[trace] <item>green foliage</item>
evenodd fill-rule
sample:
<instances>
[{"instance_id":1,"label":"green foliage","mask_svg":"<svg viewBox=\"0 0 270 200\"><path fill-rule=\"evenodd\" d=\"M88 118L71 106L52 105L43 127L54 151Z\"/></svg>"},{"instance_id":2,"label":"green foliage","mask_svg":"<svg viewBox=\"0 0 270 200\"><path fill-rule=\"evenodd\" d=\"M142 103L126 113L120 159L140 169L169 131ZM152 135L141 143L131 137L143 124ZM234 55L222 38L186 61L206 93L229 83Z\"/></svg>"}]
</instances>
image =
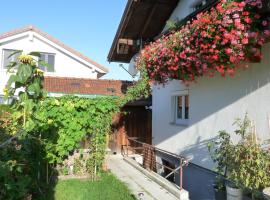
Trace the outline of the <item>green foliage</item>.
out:
<instances>
[{"instance_id":1,"label":"green foliage","mask_svg":"<svg viewBox=\"0 0 270 200\"><path fill-rule=\"evenodd\" d=\"M75 158L74 161L74 168L73 170L74 174L79 175L83 175L85 172L86 167L85 166L85 160L81 158Z\"/></svg>"},{"instance_id":2,"label":"green foliage","mask_svg":"<svg viewBox=\"0 0 270 200\"><path fill-rule=\"evenodd\" d=\"M34 124L33 114L36 110L36 103L43 98L42 84L43 80L43 72L38 68L38 64L31 55L20 55L17 61L9 63L8 70L12 74L10 77L4 90L6 97L14 97L17 92L19 97L13 102L12 106L5 111L5 114L1 113L1 127L5 129L4 133L0 139L0 143L4 142L13 135L20 133L16 141L9 143L1 147L0 156L0 180L1 186L0 199L22 199L29 198L34 194L40 194L40 189L44 180L42 180L41 176L44 171L41 166L44 166L44 151L42 147L40 139L36 133L32 134L31 130ZM14 52L15 54L20 52Z\"/></svg>"},{"instance_id":3,"label":"green foliage","mask_svg":"<svg viewBox=\"0 0 270 200\"><path fill-rule=\"evenodd\" d=\"M220 131L219 135L217 140L209 144L209 150L211 153L213 161L217 164L217 172L222 175L224 175L230 180L234 182L238 187L242 187L250 189L254 194L260 191L266 187L270 186L270 179L269 175L270 167L270 157L269 152L263 150L256 135L255 129L251 122L246 115L243 120L237 120L235 124L239 127L234 131L235 134L241 136L241 140L235 145L231 140L230 134L225 131ZM228 173L224 174L225 170Z\"/></svg>"},{"instance_id":4,"label":"green foliage","mask_svg":"<svg viewBox=\"0 0 270 200\"><path fill-rule=\"evenodd\" d=\"M86 137L91 138L91 143L93 151L97 150L98 152L102 152L102 158L104 154L106 141L106 135L110 132L110 128L112 121L112 117L114 113L119 111L119 107L117 105L117 98L113 97L104 97L89 99L69 96L65 96L60 98L47 98L38 105L37 111L34 115L36 119L35 127L35 131L42 133L41 137L43 140L45 148L47 153L46 157L49 163L61 163L65 157L69 155L74 149L79 147L79 143Z\"/></svg>"},{"instance_id":5,"label":"green foliage","mask_svg":"<svg viewBox=\"0 0 270 200\"><path fill-rule=\"evenodd\" d=\"M4 139L5 137L6 139L4 132L5 134L5 129L9 126L11 122L9 118L12 112L12 111L9 105L0 105L0 141Z\"/></svg>"},{"instance_id":6,"label":"green foliage","mask_svg":"<svg viewBox=\"0 0 270 200\"><path fill-rule=\"evenodd\" d=\"M148 96L150 91L149 80L145 70L141 71L141 80L139 80L137 85L129 89L127 96L121 99L114 97L104 97L91 99L68 96L57 98L46 98L43 89L43 73L38 67L41 63L34 60L33 56L38 57L40 54L35 52L28 55L21 55L16 62L9 63L8 69L12 74L5 89L6 97L11 97L18 93L18 98L14 101L11 108L1 109L0 118L1 131L9 134L1 135L0 142L1 143L15 134L20 133L15 143L7 144L0 152L0 199L4 199L11 200L15 199L35 198L44 195L44 190L55 172L53 167L63 162L65 158L77 148L83 139L89 138L91 142L90 148L91 148L90 154L85 164L88 172L94 177L100 174L104 160L107 135L110 131L113 115L120 110L121 106L128 102ZM80 171L81 166L81 162L76 161L75 171ZM8 111L9 115L6 119L1 116Z\"/></svg>"},{"instance_id":7,"label":"green foliage","mask_svg":"<svg viewBox=\"0 0 270 200\"><path fill-rule=\"evenodd\" d=\"M40 147L39 141L31 139L17 139L3 148L0 149L0 181L1 185L0 190L0 199L11 200L18 200L25 199L33 195L40 195L39 189L43 187L44 179L40 178L42 171L41 167L37 166L44 166L44 162L38 158L42 157L42 152L39 147Z\"/></svg>"},{"instance_id":8,"label":"green foliage","mask_svg":"<svg viewBox=\"0 0 270 200\"><path fill-rule=\"evenodd\" d=\"M17 61L11 62L8 66L8 72L12 73L8 81L5 89L4 90L6 98L10 96L14 97L17 92L18 94L18 98L13 107L13 117L14 125L9 132L17 132L20 130L31 131L34 123L32 117L32 113L34 113L36 109L36 103L44 97L43 88L43 71L38 68L39 61L35 61L32 55L39 56L39 54L35 52L28 55L23 54L19 56ZM21 51L15 51L13 54L19 53Z\"/></svg>"},{"instance_id":9,"label":"green foliage","mask_svg":"<svg viewBox=\"0 0 270 200\"><path fill-rule=\"evenodd\" d=\"M151 94L150 80L146 69L145 66L140 66L140 78L137 83L133 86L129 87L127 92L123 99L122 100L121 105L123 105L129 102L135 101L136 100L148 98Z\"/></svg>"}]
</instances>

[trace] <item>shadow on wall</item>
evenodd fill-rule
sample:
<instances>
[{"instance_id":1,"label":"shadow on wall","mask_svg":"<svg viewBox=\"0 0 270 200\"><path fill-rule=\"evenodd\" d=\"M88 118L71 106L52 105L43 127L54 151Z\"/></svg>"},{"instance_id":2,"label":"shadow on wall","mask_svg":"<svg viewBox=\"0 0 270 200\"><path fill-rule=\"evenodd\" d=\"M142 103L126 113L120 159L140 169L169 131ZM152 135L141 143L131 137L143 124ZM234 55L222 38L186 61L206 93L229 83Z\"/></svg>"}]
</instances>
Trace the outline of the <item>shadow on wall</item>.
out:
<instances>
[{"instance_id":1,"label":"shadow on wall","mask_svg":"<svg viewBox=\"0 0 270 200\"><path fill-rule=\"evenodd\" d=\"M189 191L190 198L193 200L214 200L214 192L213 187L214 179L216 174L213 172L209 170L199 167L199 166L192 163L189 163L189 165L183 169L183 187L188 191ZM212 140L205 140L201 141L201 137L198 137L196 143L185 148L187 149L181 152L185 155L196 157L199 161L201 164L212 162L211 158L208 156L204 156L209 154L207 147L206 149L207 144Z\"/></svg>"},{"instance_id":2,"label":"shadow on wall","mask_svg":"<svg viewBox=\"0 0 270 200\"><path fill-rule=\"evenodd\" d=\"M203 163L207 163L211 162L212 164L212 159L208 156L206 157L205 155L209 155L209 152L207 147L208 143L215 139L216 138L212 139L206 140L201 141L201 137L200 136L195 140L197 141L193 144L186 147L184 151L183 149L181 152L181 154L185 155L185 156L192 164L192 160L195 156L196 158L196 160L203 165L205 164ZM214 167L214 165L211 166Z\"/></svg>"}]
</instances>

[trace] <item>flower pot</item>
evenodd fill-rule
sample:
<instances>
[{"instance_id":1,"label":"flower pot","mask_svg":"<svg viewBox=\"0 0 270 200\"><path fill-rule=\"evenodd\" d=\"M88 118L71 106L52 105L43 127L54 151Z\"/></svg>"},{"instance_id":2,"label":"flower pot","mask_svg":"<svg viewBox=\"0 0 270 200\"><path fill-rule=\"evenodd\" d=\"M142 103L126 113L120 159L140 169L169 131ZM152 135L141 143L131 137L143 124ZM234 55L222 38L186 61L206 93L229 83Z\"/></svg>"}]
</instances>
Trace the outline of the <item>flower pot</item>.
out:
<instances>
[{"instance_id":1,"label":"flower pot","mask_svg":"<svg viewBox=\"0 0 270 200\"><path fill-rule=\"evenodd\" d=\"M226 193L225 189L218 189L217 186L214 186L214 188L215 200L226 200Z\"/></svg>"},{"instance_id":2,"label":"flower pot","mask_svg":"<svg viewBox=\"0 0 270 200\"><path fill-rule=\"evenodd\" d=\"M270 200L270 186L269 188L265 188L263 191L264 197L268 200Z\"/></svg>"},{"instance_id":3,"label":"flower pot","mask_svg":"<svg viewBox=\"0 0 270 200\"><path fill-rule=\"evenodd\" d=\"M228 185L226 185L227 199L228 200L242 200L243 198L243 190L238 188L235 188Z\"/></svg>"}]
</instances>

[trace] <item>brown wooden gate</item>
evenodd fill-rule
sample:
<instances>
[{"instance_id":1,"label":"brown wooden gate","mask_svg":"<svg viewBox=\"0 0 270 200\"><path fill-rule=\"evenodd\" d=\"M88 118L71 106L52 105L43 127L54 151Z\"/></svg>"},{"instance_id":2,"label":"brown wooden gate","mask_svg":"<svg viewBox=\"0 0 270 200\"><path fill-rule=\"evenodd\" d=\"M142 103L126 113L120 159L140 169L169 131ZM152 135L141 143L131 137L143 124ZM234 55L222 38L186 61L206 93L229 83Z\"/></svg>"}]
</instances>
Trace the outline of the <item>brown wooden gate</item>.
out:
<instances>
[{"instance_id":1,"label":"brown wooden gate","mask_svg":"<svg viewBox=\"0 0 270 200\"><path fill-rule=\"evenodd\" d=\"M123 108L121 113L116 116L115 116L112 133L110 137L109 146L110 149L115 153L120 153L121 151L121 147L128 144L128 137L136 138L136 139L145 143L150 144L152 143L152 114L151 110L147 109L146 109L145 105L128 105Z\"/></svg>"}]
</instances>

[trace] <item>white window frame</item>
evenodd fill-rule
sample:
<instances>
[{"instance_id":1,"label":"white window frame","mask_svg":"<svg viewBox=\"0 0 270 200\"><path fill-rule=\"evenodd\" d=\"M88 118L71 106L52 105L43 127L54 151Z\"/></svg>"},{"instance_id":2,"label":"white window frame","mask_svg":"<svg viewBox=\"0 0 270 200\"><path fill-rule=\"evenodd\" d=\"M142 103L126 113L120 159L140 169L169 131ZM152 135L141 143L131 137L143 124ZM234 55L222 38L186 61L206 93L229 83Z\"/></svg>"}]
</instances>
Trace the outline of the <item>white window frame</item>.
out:
<instances>
[{"instance_id":1,"label":"white window frame","mask_svg":"<svg viewBox=\"0 0 270 200\"><path fill-rule=\"evenodd\" d=\"M11 49L2 49L2 59L1 68L3 71L7 71L7 67L3 65L5 65L5 51L13 51L14 52L19 51L21 50ZM15 56L15 55L14 55L10 58L14 59L10 61L13 62L17 60L14 60Z\"/></svg>"},{"instance_id":2,"label":"white window frame","mask_svg":"<svg viewBox=\"0 0 270 200\"><path fill-rule=\"evenodd\" d=\"M53 71L48 71L47 66L45 68L45 72L48 73L54 73L55 71L55 64L56 54L55 53L41 52L39 53L45 55L45 60L42 61L46 62L48 65L48 57L49 55L53 55L54 56L54 60ZM39 61L41 61L42 59L39 58Z\"/></svg>"},{"instance_id":3,"label":"white window frame","mask_svg":"<svg viewBox=\"0 0 270 200\"><path fill-rule=\"evenodd\" d=\"M178 125L183 125L187 126L189 124L190 116L190 100L189 91L187 90L182 90L180 91L176 91L171 94L172 106L172 123ZM181 96L182 100L182 118L178 118L177 112L178 106L178 97ZM188 115L188 119L185 119L185 111L186 113L185 104L185 96L188 96L189 100L189 103L188 108L189 106Z\"/></svg>"}]
</instances>

